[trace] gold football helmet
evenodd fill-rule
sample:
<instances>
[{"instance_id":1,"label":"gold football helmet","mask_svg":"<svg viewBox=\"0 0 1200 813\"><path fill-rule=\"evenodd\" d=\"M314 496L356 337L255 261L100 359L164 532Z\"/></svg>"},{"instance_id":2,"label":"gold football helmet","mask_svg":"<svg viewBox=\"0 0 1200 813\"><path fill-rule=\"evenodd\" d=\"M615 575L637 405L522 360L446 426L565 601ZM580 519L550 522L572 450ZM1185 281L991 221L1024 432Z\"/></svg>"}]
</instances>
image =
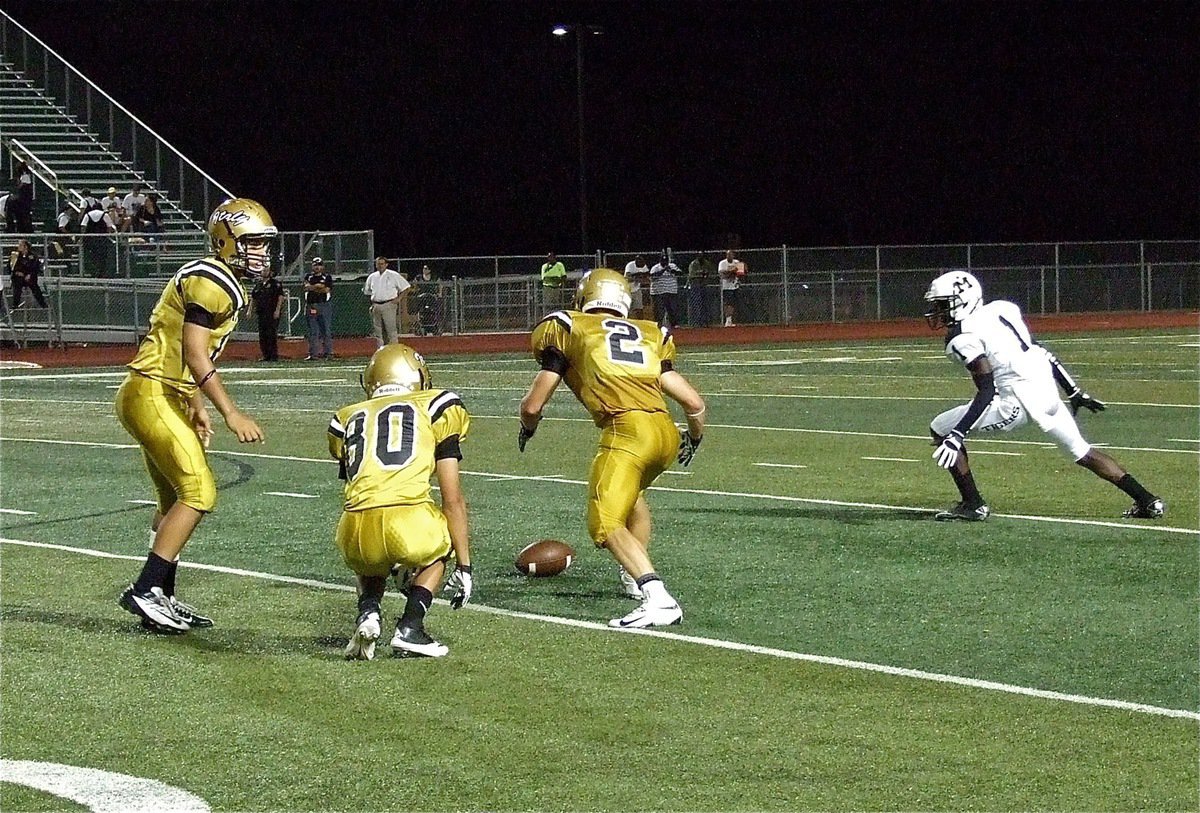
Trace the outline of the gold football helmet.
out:
<instances>
[{"instance_id":1,"label":"gold football helmet","mask_svg":"<svg viewBox=\"0 0 1200 813\"><path fill-rule=\"evenodd\" d=\"M377 350L368 363L360 379L363 388L368 396L403 394L431 388L431 379L424 358L410 346L403 344L389 344Z\"/></svg>"},{"instance_id":2,"label":"gold football helmet","mask_svg":"<svg viewBox=\"0 0 1200 813\"><path fill-rule=\"evenodd\" d=\"M231 198L219 205L210 216L207 227L212 252L226 264L243 275L263 276L271 265L272 243L279 233L265 207L253 200L246 198Z\"/></svg>"},{"instance_id":3,"label":"gold football helmet","mask_svg":"<svg viewBox=\"0 0 1200 813\"><path fill-rule=\"evenodd\" d=\"M574 302L576 309L586 312L594 310L610 310L623 317L627 317L632 300L630 286L623 274L608 268L597 268L584 275L580 280Z\"/></svg>"}]
</instances>

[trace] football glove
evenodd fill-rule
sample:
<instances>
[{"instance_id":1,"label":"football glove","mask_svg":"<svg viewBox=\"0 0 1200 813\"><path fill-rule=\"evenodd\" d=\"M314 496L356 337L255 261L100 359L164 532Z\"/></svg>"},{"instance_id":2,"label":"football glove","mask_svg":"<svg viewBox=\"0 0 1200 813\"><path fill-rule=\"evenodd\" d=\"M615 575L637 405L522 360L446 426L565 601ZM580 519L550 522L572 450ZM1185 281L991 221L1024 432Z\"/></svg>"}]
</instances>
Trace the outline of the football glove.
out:
<instances>
[{"instance_id":1,"label":"football glove","mask_svg":"<svg viewBox=\"0 0 1200 813\"><path fill-rule=\"evenodd\" d=\"M472 569L470 565L458 564L443 588L443 593L449 595L449 603L453 609L460 609L469 602L472 595L473 587Z\"/></svg>"},{"instance_id":2,"label":"football glove","mask_svg":"<svg viewBox=\"0 0 1200 813\"><path fill-rule=\"evenodd\" d=\"M934 451L932 456L939 466L948 470L954 466L963 448L964 435L957 430L952 430L949 434Z\"/></svg>"},{"instance_id":3,"label":"football glove","mask_svg":"<svg viewBox=\"0 0 1200 813\"><path fill-rule=\"evenodd\" d=\"M1092 412L1098 412L1106 409L1106 405L1102 402L1092 397L1082 390L1077 388L1068 396L1069 404L1072 414L1076 415L1081 408L1086 409Z\"/></svg>"},{"instance_id":4,"label":"football glove","mask_svg":"<svg viewBox=\"0 0 1200 813\"><path fill-rule=\"evenodd\" d=\"M680 429L680 441L677 459L680 465L684 467L689 466L702 440L702 436L694 439L690 434L687 429Z\"/></svg>"},{"instance_id":5,"label":"football glove","mask_svg":"<svg viewBox=\"0 0 1200 813\"><path fill-rule=\"evenodd\" d=\"M536 425L534 429L528 429L521 423L518 436L518 443L519 451L523 452L529 439L533 437L536 431Z\"/></svg>"}]
</instances>

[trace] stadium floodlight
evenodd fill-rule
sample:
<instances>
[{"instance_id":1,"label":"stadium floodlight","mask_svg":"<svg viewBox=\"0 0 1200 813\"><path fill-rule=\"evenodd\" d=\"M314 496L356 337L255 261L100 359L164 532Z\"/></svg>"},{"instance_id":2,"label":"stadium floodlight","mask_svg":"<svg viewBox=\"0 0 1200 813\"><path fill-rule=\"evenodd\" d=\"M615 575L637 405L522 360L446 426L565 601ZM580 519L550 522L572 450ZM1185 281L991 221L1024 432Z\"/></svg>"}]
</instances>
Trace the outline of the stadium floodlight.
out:
<instances>
[{"instance_id":1,"label":"stadium floodlight","mask_svg":"<svg viewBox=\"0 0 1200 813\"><path fill-rule=\"evenodd\" d=\"M583 34L601 35L605 32L602 26L578 23L576 24L556 24L551 30L552 35L561 38L571 33L575 33L576 47L576 72L578 127L579 173L580 223L581 251L587 255L589 246L587 221L588 217L587 184L584 113Z\"/></svg>"},{"instance_id":2,"label":"stadium floodlight","mask_svg":"<svg viewBox=\"0 0 1200 813\"><path fill-rule=\"evenodd\" d=\"M571 27L560 24L554 26L550 32L555 36L561 37L566 35L571 32Z\"/></svg>"}]
</instances>

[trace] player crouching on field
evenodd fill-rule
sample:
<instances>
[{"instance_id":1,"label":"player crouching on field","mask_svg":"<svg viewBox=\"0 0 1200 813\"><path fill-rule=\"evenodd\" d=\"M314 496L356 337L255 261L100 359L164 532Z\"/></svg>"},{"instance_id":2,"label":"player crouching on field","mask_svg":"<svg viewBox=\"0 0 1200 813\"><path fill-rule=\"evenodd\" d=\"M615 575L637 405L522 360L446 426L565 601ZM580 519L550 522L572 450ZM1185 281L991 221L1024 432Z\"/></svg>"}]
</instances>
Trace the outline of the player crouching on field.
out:
<instances>
[{"instance_id":1,"label":"player crouching on field","mask_svg":"<svg viewBox=\"0 0 1200 813\"><path fill-rule=\"evenodd\" d=\"M681 623L682 611L657 574L647 552L652 522L643 491L675 460L687 467L703 437L705 403L689 382L673 368L676 352L670 332L651 321L626 319L632 298L626 277L609 269L594 269L580 281L574 310L553 312L536 325L531 337L532 350L541 367L520 405L518 445L522 453L541 420L543 410L563 378L603 432L589 475L587 515L588 529L595 545L607 548L621 566L627 596L644 599L637 609L608 623L613 627L637 628ZM684 408L688 427L677 431L663 396L664 392Z\"/></svg>"},{"instance_id":2,"label":"player crouching on field","mask_svg":"<svg viewBox=\"0 0 1200 813\"><path fill-rule=\"evenodd\" d=\"M1017 305L1000 299L984 304L978 279L965 271L951 271L934 279L924 297L931 307L925 316L932 330L946 328L946 355L968 368L978 389L973 401L938 414L930 424L936 448L933 456L940 466L949 471L962 498L958 505L934 515L937 520L984 521L991 512L977 489L968 461L964 442L968 431L1011 431L1032 420L1079 464L1116 486L1136 501L1122 516L1157 519L1166 513L1163 501L1146 490L1111 457L1091 446L1082 436L1073 416L1082 408L1098 413L1106 406L1082 391L1057 359L1034 341ZM1067 394L1070 410L1060 400L1056 382Z\"/></svg>"},{"instance_id":3,"label":"player crouching on field","mask_svg":"<svg viewBox=\"0 0 1200 813\"><path fill-rule=\"evenodd\" d=\"M467 437L470 419L459 397L451 391L433 389L424 359L408 345L392 344L379 349L367 364L361 383L369 399L338 409L328 428L329 451L341 463L339 476L345 480L344 509L336 533L336 543L349 567L358 575L358 624L343 654L349 659L372 660L380 633L381 602L389 573L397 566L412 572L404 612L397 620L391 644L395 656L442 657L449 649L427 635L423 621L445 572L445 564L452 550L457 566L445 586L452 607L459 609L469 601L473 590L468 532L467 505L460 485L460 442ZM441 495L441 510L432 503L430 477L436 473Z\"/></svg>"}]
</instances>

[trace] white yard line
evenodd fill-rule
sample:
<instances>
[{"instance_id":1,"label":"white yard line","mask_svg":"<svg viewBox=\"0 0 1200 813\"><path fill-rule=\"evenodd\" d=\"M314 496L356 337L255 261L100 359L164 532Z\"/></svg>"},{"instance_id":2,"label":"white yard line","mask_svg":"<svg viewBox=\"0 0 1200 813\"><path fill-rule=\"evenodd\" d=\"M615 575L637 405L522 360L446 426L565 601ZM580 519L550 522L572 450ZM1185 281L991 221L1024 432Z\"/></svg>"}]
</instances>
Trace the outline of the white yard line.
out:
<instances>
[{"instance_id":1,"label":"white yard line","mask_svg":"<svg viewBox=\"0 0 1200 813\"><path fill-rule=\"evenodd\" d=\"M264 492L264 495L269 496L275 496L292 498L315 499L319 496L317 495L304 493L284 492L279 492L273 491L271 492Z\"/></svg>"},{"instance_id":2,"label":"white yard line","mask_svg":"<svg viewBox=\"0 0 1200 813\"><path fill-rule=\"evenodd\" d=\"M758 493L651 486L648 490L654 491L833 506L877 509L885 511L932 513L934 508L799 497ZM1130 531L1162 532L1200 536L1200 529L1169 526L1050 517L993 513L992 517L1071 525L1118 528ZM463 470L462 475L491 478L495 481L528 481L580 485L586 485L587 481L551 475L521 475L504 473ZM290 461L332 465L337 461L331 459L244 452L229 450L210 450L208 454L261 459ZM0 437L0 442L21 442L117 449L136 448L136 446L93 442Z\"/></svg>"},{"instance_id":3,"label":"white yard line","mask_svg":"<svg viewBox=\"0 0 1200 813\"><path fill-rule=\"evenodd\" d=\"M546 615L521 612L469 603L464 609L495 615L550 623L614 635L637 634L721 649L908 678L1083 705L1103 707L1166 717L1200 720L1200 712L1183 709L1174 709L1134 702L1066 693L894 666L759 646L733 641L695 636L655 629L637 630L613 630L605 624ZM337 584L242 569L183 561L181 567L334 591L352 592L356 589L350 584ZM0 543L35 548L54 550L94 557L141 562L145 557L109 553L104 551L23 540L0 538Z\"/></svg>"},{"instance_id":4,"label":"white yard line","mask_svg":"<svg viewBox=\"0 0 1200 813\"><path fill-rule=\"evenodd\" d=\"M36 516L37 512L15 509L0 508L0 513L6 514Z\"/></svg>"},{"instance_id":5,"label":"white yard line","mask_svg":"<svg viewBox=\"0 0 1200 813\"><path fill-rule=\"evenodd\" d=\"M883 457L863 456L859 459L871 461L894 462L921 462L915 459L888 457Z\"/></svg>"},{"instance_id":6,"label":"white yard line","mask_svg":"<svg viewBox=\"0 0 1200 813\"><path fill-rule=\"evenodd\" d=\"M759 462L751 464L754 466L763 467L794 469L805 469L809 466L801 464L791 464L773 463Z\"/></svg>"}]
</instances>

